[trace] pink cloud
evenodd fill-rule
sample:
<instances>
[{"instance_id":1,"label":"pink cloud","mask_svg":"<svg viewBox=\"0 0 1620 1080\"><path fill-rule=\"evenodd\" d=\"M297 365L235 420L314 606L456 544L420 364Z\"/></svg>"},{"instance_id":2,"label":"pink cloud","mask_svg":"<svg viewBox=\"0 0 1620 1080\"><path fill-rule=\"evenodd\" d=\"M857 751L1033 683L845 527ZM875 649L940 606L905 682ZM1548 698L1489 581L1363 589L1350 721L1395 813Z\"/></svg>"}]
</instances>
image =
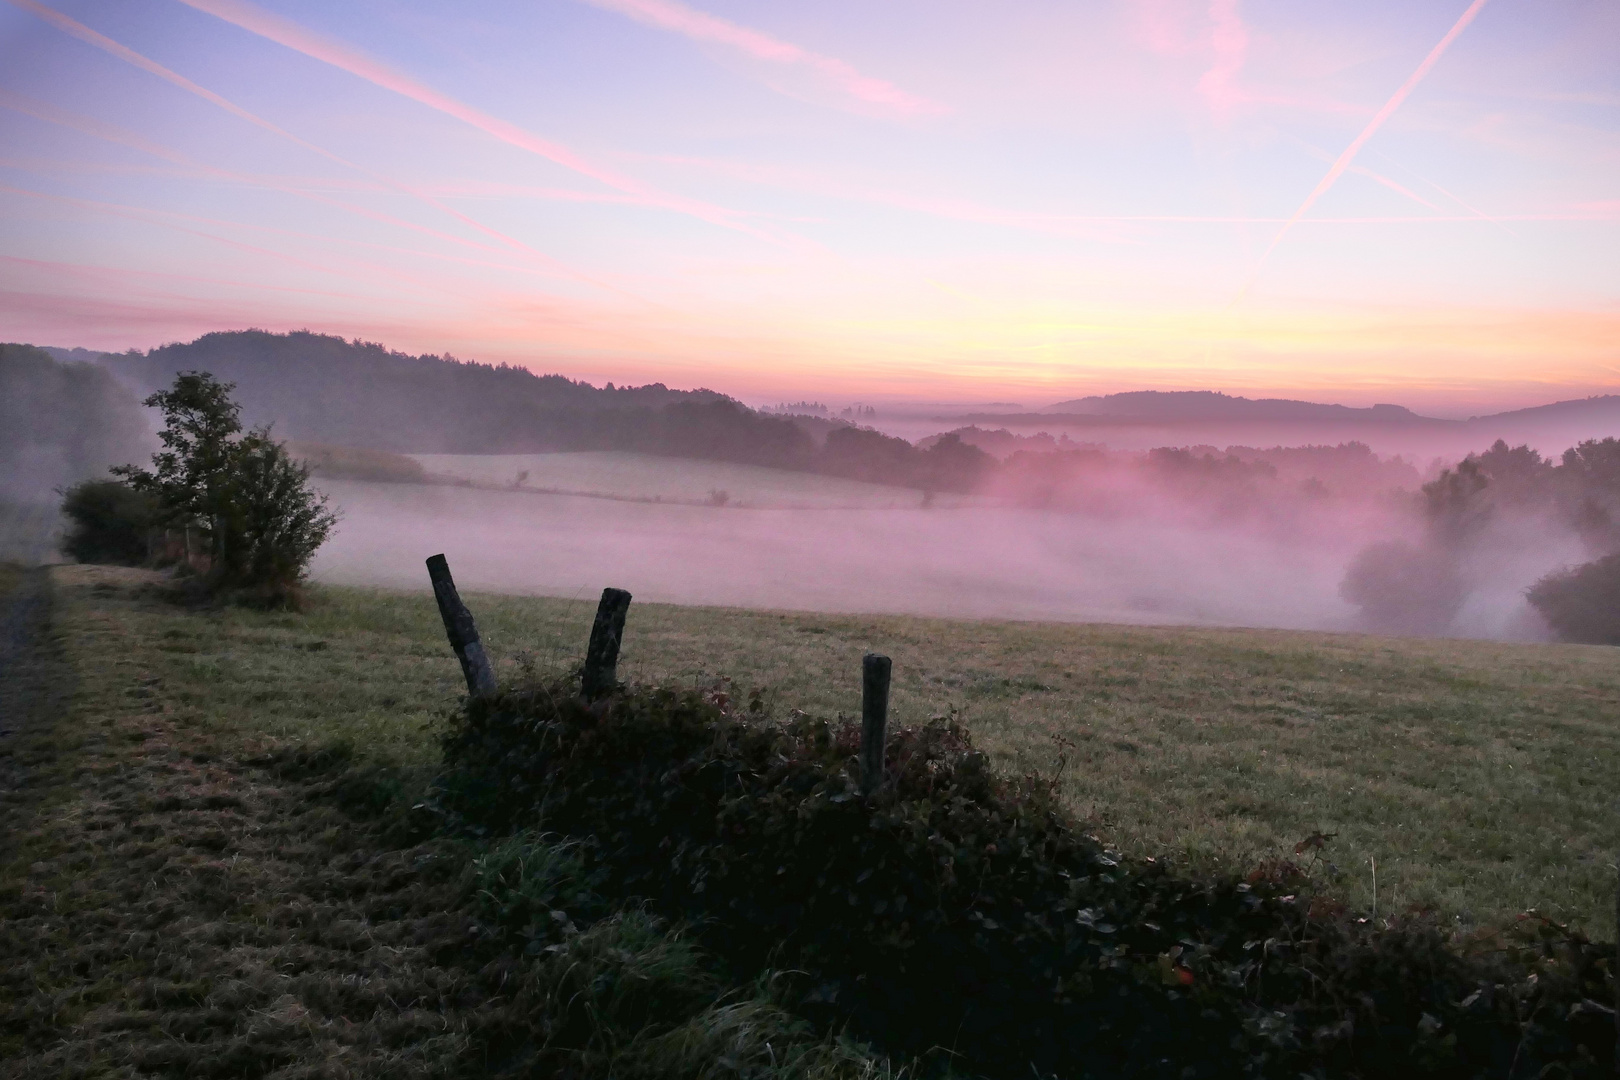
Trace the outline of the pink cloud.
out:
<instances>
[{"instance_id":1,"label":"pink cloud","mask_svg":"<svg viewBox=\"0 0 1620 1080\"><path fill-rule=\"evenodd\" d=\"M260 257L288 263L304 271L351 278L360 282L378 277L432 292L442 287L442 282L427 279L388 265L350 260L354 267L364 274L347 272L334 265L328 256L316 262L287 252L248 243L204 229L189 227L196 224L232 226L234 223L169 212L33 191L0 184L0 194L51 202L159 226L204 239Z\"/></svg>"},{"instance_id":2,"label":"pink cloud","mask_svg":"<svg viewBox=\"0 0 1620 1080\"><path fill-rule=\"evenodd\" d=\"M1304 111L1366 117L1371 109L1312 94L1257 87L1240 79L1255 41L1240 12L1240 0L1129 0L1127 26L1134 41L1156 54L1168 57L1209 57L1209 65L1198 79L1195 90L1214 116L1225 121L1238 107L1263 105Z\"/></svg>"},{"instance_id":3,"label":"pink cloud","mask_svg":"<svg viewBox=\"0 0 1620 1080\"><path fill-rule=\"evenodd\" d=\"M1249 42L1248 31L1239 14L1238 0L1210 0L1209 17L1213 27L1210 37L1210 47L1214 55L1214 63L1199 80L1198 89L1217 118L1226 118L1235 107L1251 99L1235 82L1243 67Z\"/></svg>"},{"instance_id":4,"label":"pink cloud","mask_svg":"<svg viewBox=\"0 0 1620 1080\"><path fill-rule=\"evenodd\" d=\"M1151 51L1160 55L1181 56L1198 51L1201 47L1202 28L1194 26L1198 20L1192 0L1130 0L1128 7L1130 29L1138 41Z\"/></svg>"},{"instance_id":5,"label":"pink cloud","mask_svg":"<svg viewBox=\"0 0 1620 1080\"><path fill-rule=\"evenodd\" d=\"M906 92L888 82L862 75L847 62L816 53L689 7L674 0L584 0L590 4L693 39L728 46L756 60L806 69L864 111L876 110L901 117L944 112L942 106Z\"/></svg>"},{"instance_id":6,"label":"pink cloud","mask_svg":"<svg viewBox=\"0 0 1620 1080\"><path fill-rule=\"evenodd\" d=\"M707 158L671 155L649 155L644 159L700 170L734 180L835 198L886 206L947 219L1099 241L1125 242L1132 235L1121 226L1164 224L1209 225L1249 224L1282 225L1290 220L1282 216L1170 214L1151 215L1057 214L1016 210L949 196L933 196L919 192L873 187L784 168ZM1576 220L1568 210L1487 218L1468 207L1472 214L1370 215L1307 219L1306 225L1411 224L1514 220L1537 221ZM1357 166L1356 170L1433 210L1441 209L1392 180Z\"/></svg>"}]
</instances>

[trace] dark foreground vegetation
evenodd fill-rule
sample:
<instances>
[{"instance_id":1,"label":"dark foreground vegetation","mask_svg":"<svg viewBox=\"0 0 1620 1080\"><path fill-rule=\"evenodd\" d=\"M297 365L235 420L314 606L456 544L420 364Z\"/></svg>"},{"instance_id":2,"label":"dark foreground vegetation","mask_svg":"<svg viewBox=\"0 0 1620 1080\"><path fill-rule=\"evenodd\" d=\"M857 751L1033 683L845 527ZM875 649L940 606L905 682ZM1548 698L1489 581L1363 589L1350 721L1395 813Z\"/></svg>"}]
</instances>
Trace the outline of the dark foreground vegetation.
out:
<instances>
[{"instance_id":1,"label":"dark foreground vegetation","mask_svg":"<svg viewBox=\"0 0 1620 1080\"><path fill-rule=\"evenodd\" d=\"M859 726L797 714L775 721L757 698L738 703L721 683L709 692L639 689L588 707L569 683L549 683L474 702L448 738L440 804L454 821L497 834L540 827L570 838L607 887L698 926L703 940L742 974L771 966L792 968L796 1008L825 1027L844 1027L892 1053L923 1058L924 1068L987 1076L1453 1076L1609 1075L1614 1048L1612 952L1541 919L1461 942L1419 912L1377 925L1316 892L1304 866L1329 838L1319 835L1245 877L1187 875L1153 859L1127 860L1086 835L1039 776L997 776L961 726L945 718L899 732L888 746L889 787L863 798L854 768ZM530 908L510 913L511 925L548 946L567 937L553 914Z\"/></svg>"}]
</instances>

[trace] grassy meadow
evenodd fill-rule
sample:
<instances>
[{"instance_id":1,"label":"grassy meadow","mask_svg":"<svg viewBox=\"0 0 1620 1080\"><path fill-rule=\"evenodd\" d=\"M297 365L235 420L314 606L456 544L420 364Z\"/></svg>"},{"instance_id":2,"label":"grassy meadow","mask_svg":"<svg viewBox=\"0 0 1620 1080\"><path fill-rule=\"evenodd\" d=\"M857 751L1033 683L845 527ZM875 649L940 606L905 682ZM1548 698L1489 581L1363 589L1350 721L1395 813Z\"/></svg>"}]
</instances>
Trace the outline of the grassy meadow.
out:
<instances>
[{"instance_id":1,"label":"grassy meadow","mask_svg":"<svg viewBox=\"0 0 1620 1080\"><path fill-rule=\"evenodd\" d=\"M620 675L633 681L692 684L729 676L739 689L761 687L777 712L856 713L861 653L876 649L894 657L893 722L905 725L954 709L1001 765L1056 777L1063 794L1103 838L1126 849L1242 868L1280 854L1314 831L1335 834L1325 850L1341 896L1362 908L1373 905L1373 860L1380 912L1429 904L1467 924L1505 920L1529 907L1611 938L1618 823L1613 781L1620 763L1620 649L1392 639L1279 631L1141 628L830 615L635 604L629 618ZM429 594L328 587L316 589L305 614L183 610L156 594L145 572L89 567L55 568L62 645L78 679L78 709L86 715L150 714L150 722L251 748L348 739L378 764L425 769L435 760L434 723L461 693L460 675ZM582 655L594 604L587 601L471 594L466 598L500 669L562 670Z\"/></svg>"},{"instance_id":2,"label":"grassy meadow","mask_svg":"<svg viewBox=\"0 0 1620 1080\"><path fill-rule=\"evenodd\" d=\"M472 482L479 485L646 501L707 504L723 491L727 506L762 509L888 509L919 506L923 495L914 489L745 464L615 451L583 451L536 454L492 455L411 454L434 478ZM991 499L940 492L930 502L940 508L990 504Z\"/></svg>"}]
</instances>

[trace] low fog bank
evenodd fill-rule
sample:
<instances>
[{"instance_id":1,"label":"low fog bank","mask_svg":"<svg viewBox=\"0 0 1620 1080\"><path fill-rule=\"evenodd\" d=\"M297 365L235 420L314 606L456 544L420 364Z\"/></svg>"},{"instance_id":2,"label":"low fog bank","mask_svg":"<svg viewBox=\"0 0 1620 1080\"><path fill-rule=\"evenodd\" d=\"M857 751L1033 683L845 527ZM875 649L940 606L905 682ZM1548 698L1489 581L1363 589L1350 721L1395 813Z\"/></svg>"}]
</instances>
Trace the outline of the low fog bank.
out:
<instances>
[{"instance_id":1,"label":"low fog bank","mask_svg":"<svg viewBox=\"0 0 1620 1080\"><path fill-rule=\"evenodd\" d=\"M158 446L152 423L133 394L101 368L84 362L61 363L45 351L27 345L0 343L0 503L37 504L53 502L56 489L87 478L105 476L108 466L143 460Z\"/></svg>"},{"instance_id":2,"label":"low fog bank","mask_svg":"<svg viewBox=\"0 0 1620 1080\"><path fill-rule=\"evenodd\" d=\"M15 343L0 343L0 560L30 565L55 560L62 533L61 490L85 479L106 477L108 466L146 459L157 445L151 422L134 396L103 369L84 362L62 362L43 350Z\"/></svg>"},{"instance_id":3,"label":"low fog bank","mask_svg":"<svg viewBox=\"0 0 1620 1080\"><path fill-rule=\"evenodd\" d=\"M1501 439L1512 445L1526 445L1550 457L1582 441L1620 434L1620 396L1558 404L1467 421L1427 420L1388 422L1346 421L1273 421L1181 419L1143 422L1119 417L1063 417L1039 414L966 414L925 416L881 413L860 422L888 434L917 442L944 431L976 428L984 435L966 439L1000 457L1019 447L1031 449L1055 446L1059 440L1102 446L1114 451L1147 451L1158 447L1202 445L1263 447L1363 443L1382 456L1403 456L1431 472L1437 459L1448 465Z\"/></svg>"},{"instance_id":4,"label":"low fog bank","mask_svg":"<svg viewBox=\"0 0 1620 1080\"><path fill-rule=\"evenodd\" d=\"M1160 513L1124 520L1027 509L762 510L664 505L486 490L324 481L344 520L312 568L317 581L426 589L425 557L443 551L463 589L592 598L607 584L625 588L644 601L855 612L1158 624L1236 625L1327 630L1357 629L1357 609L1338 594L1345 567L1371 537L1388 535L1393 522L1375 512L1324 512L1285 531L1204 525ZM1511 584L1495 599L1481 598L1469 615L1476 636L1521 637L1541 635ZM1520 593L1539 573L1526 567L1521 573Z\"/></svg>"}]
</instances>

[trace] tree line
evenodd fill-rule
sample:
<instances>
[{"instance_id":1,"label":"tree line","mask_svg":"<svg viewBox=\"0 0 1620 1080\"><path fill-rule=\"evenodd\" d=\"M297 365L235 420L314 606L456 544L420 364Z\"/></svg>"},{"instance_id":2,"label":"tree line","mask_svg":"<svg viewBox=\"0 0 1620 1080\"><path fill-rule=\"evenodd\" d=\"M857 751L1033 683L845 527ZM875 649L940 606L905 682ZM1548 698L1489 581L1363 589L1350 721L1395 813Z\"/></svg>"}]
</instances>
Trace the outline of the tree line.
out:
<instances>
[{"instance_id":1,"label":"tree line","mask_svg":"<svg viewBox=\"0 0 1620 1080\"><path fill-rule=\"evenodd\" d=\"M1561 534L1574 534L1590 560L1546 574L1527 591L1526 598L1563 640L1620 645L1620 439L1586 440L1566 450L1556 462L1526 445L1511 447L1500 439L1484 453L1471 454L1427 484L1412 498L1420 528L1416 539L1380 541L1365 548L1350 565L1340 592L1360 607L1373 629L1422 634L1445 633L1489 569L1491 554Z\"/></svg>"}]
</instances>

